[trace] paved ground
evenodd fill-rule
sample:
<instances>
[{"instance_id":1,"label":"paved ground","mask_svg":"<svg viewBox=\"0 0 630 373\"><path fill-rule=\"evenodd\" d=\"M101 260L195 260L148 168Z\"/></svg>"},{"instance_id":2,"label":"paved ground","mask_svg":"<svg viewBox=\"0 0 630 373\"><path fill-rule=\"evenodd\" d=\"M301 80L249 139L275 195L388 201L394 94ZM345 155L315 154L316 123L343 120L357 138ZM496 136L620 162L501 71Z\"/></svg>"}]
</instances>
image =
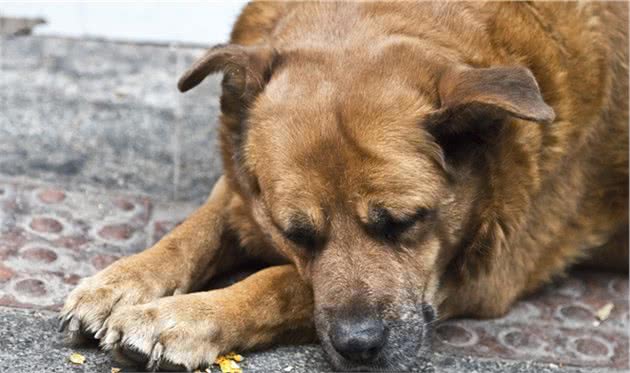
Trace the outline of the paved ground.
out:
<instances>
[{"instance_id":1,"label":"paved ground","mask_svg":"<svg viewBox=\"0 0 630 373\"><path fill-rule=\"evenodd\" d=\"M82 278L103 268L117 258L140 250L156 241L203 200L221 169L215 146L218 78L211 78L201 89L182 96L175 91L176 76L200 53L199 49L119 44L90 40L72 40L27 36L0 39L0 342L0 371L109 371L115 364L92 346L78 349L65 346L55 330L54 317L66 294ZM578 272L519 303L506 318L491 321L457 320L444 323L437 328L433 354L420 360L416 370L431 372L552 372L619 372L628 370L628 276L600 273ZM324 371L329 369L318 346L298 346L245 354L245 371ZM85 366L72 366L66 359L76 349L88 357ZM595 312L610 302L615 306L607 320L597 324Z\"/></svg>"}]
</instances>

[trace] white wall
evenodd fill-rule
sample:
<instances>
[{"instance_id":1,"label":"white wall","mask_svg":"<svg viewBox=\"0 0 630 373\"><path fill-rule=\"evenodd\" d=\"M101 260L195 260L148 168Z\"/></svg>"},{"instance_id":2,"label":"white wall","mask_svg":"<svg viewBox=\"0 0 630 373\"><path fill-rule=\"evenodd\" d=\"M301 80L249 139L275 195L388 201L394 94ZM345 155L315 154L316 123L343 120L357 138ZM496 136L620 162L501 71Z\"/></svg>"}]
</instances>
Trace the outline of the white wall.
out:
<instances>
[{"instance_id":1,"label":"white wall","mask_svg":"<svg viewBox=\"0 0 630 373\"><path fill-rule=\"evenodd\" d=\"M77 37L92 36L125 40L161 42L175 41L208 44L218 43L227 41L231 27L241 9L247 1L243 0L200 2L187 1L173 2L142 2L138 1L118 2L108 2L86 1L79 2L61 1L31 2L0 2L0 14L7 16L41 17L47 20L47 25L38 26L35 30L36 34L56 35Z\"/></svg>"}]
</instances>

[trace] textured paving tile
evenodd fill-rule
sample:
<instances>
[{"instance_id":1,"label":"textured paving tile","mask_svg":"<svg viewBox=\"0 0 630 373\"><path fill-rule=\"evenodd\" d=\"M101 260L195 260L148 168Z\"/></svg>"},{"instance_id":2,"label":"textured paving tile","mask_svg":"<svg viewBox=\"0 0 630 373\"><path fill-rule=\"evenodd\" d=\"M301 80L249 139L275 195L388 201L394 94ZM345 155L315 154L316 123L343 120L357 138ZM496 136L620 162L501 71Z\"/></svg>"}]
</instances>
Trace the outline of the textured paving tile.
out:
<instances>
[{"instance_id":1,"label":"textured paving tile","mask_svg":"<svg viewBox=\"0 0 630 373\"><path fill-rule=\"evenodd\" d=\"M454 354L525 360L531 360L589 367L611 367L628 369L628 277L622 275L582 272L576 272L569 278L548 287L538 294L520 302L503 318L489 321L469 320L457 320L445 322L436 328L435 350ZM598 322L595 313L609 302L615 306L606 321Z\"/></svg>"},{"instance_id":2,"label":"textured paving tile","mask_svg":"<svg viewBox=\"0 0 630 373\"><path fill-rule=\"evenodd\" d=\"M59 308L69 290L73 288L79 279L94 273L118 258L145 248L150 239L149 219L152 205L146 197L118 196L72 192L45 186L26 185L0 181L0 305L52 309Z\"/></svg>"}]
</instances>

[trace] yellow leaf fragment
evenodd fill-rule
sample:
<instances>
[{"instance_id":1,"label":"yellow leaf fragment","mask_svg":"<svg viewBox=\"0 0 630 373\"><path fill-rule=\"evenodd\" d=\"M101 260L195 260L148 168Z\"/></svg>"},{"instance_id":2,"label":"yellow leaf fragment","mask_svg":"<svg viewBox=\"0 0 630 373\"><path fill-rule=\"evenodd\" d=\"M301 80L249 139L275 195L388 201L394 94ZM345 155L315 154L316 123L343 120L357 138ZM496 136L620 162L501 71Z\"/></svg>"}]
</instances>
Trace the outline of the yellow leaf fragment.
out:
<instances>
[{"instance_id":1,"label":"yellow leaf fragment","mask_svg":"<svg viewBox=\"0 0 630 373\"><path fill-rule=\"evenodd\" d=\"M111 369L111 373L120 373L121 371L121 369L120 368L112 367Z\"/></svg>"},{"instance_id":2,"label":"yellow leaf fragment","mask_svg":"<svg viewBox=\"0 0 630 373\"><path fill-rule=\"evenodd\" d=\"M73 353L68 357L71 363L80 365L85 363L86 359L84 356L78 353Z\"/></svg>"},{"instance_id":3,"label":"yellow leaf fragment","mask_svg":"<svg viewBox=\"0 0 630 373\"><path fill-rule=\"evenodd\" d=\"M220 369L221 369L222 373L242 373L242 370L235 360L241 359L237 361L242 361L243 357L234 353L229 353L229 354L217 357L215 364L219 365Z\"/></svg>"},{"instance_id":4,"label":"yellow leaf fragment","mask_svg":"<svg viewBox=\"0 0 630 373\"><path fill-rule=\"evenodd\" d=\"M233 360L237 362L241 362L243 360L243 356L234 352L231 352L227 354L224 356L228 359L229 359Z\"/></svg>"},{"instance_id":5,"label":"yellow leaf fragment","mask_svg":"<svg viewBox=\"0 0 630 373\"><path fill-rule=\"evenodd\" d=\"M215 364L220 365L224 360L228 360L225 358L226 357L221 355L219 356L215 359Z\"/></svg>"},{"instance_id":6,"label":"yellow leaf fragment","mask_svg":"<svg viewBox=\"0 0 630 373\"><path fill-rule=\"evenodd\" d=\"M220 364L220 368L223 373L242 373L242 371L236 362L231 360L223 360Z\"/></svg>"},{"instance_id":7,"label":"yellow leaf fragment","mask_svg":"<svg viewBox=\"0 0 630 373\"><path fill-rule=\"evenodd\" d=\"M596 315L597 319L601 321L608 319L614 307L614 303L609 303L597 310Z\"/></svg>"}]
</instances>

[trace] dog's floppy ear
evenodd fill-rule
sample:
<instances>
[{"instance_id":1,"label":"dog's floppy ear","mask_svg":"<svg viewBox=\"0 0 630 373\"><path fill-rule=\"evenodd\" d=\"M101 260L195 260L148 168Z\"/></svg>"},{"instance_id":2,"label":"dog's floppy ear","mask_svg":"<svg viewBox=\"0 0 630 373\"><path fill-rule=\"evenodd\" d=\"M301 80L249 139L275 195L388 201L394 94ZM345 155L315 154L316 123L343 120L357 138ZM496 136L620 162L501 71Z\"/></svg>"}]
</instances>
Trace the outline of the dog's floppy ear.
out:
<instances>
[{"instance_id":1,"label":"dog's floppy ear","mask_svg":"<svg viewBox=\"0 0 630 373\"><path fill-rule=\"evenodd\" d=\"M258 93L262 90L269 79L274 57L273 49L267 46L243 46L232 44L218 45L211 48L200 58L183 74L178 83L178 88L181 92L185 92L193 88L203 81L209 74L224 72L223 86L224 94L228 105L237 103L246 104Z\"/></svg>"},{"instance_id":2,"label":"dog's floppy ear","mask_svg":"<svg viewBox=\"0 0 630 373\"><path fill-rule=\"evenodd\" d=\"M246 195L254 193L257 184L255 178L243 165L243 144L248 124L246 112L255 98L264 88L271 77L272 69L276 66L279 59L272 47L266 45L246 46L228 44L215 46L207 51L183 74L178 83L179 91L186 92L199 84L209 75L215 73L223 73L222 88L222 93L220 101L222 115L221 122L222 126L221 137L225 174L230 179L236 180L235 185L243 190Z\"/></svg>"},{"instance_id":3,"label":"dog's floppy ear","mask_svg":"<svg viewBox=\"0 0 630 373\"><path fill-rule=\"evenodd\" d=\"M556 118L553 109L545 103L537 83L531 71L523 67L496 67L486 68L456 67L445 71L440 78L438 85L440 108L430 115L427 121L427 128L442 148L444 155L454 170L461 165L469 165L472 159L476 167L481 167L475 161L486 162L486 158L480 155L487 150L492 149L493 142L487 140L500 133L501 126L507 123L506 119L515 118L533 123L546 124L550 123ZM478 204L473 213L479 215L478 225L471 228L474 233L462 241L457 255L450 263L452 271L467 279L489 270L502 243L518 223L518 215L514 211L525 211L529 200L525 198L506 198L501 206L487 210L484 203ZM489 177L486 185L494 194L505 193L516 193L512 188L508 191L503 190ZM518 174L518 164L506 160L501 166ZM497 172L508 172L504 169ZM487 171L479 171L483 174Z\"/></svg>"},{"instance_id":4,"label":"dog's floppy ear","mask_svg":"<svg viewBox=\"0 0 630 373\"><path fill-rule=\"evenodd\" d=\"M520 67L504 67L482 68L456 67L446 71L440 79L438 88L441 105L440 109L431 115L428 122L431 131L436 131L442 133L457 133L471 130L470 126L493 122L504 117L509 116L543 124L553 122L555 115L553 109L544 102L536 80L528 68Z\"/></svg>"}]
</instances>

